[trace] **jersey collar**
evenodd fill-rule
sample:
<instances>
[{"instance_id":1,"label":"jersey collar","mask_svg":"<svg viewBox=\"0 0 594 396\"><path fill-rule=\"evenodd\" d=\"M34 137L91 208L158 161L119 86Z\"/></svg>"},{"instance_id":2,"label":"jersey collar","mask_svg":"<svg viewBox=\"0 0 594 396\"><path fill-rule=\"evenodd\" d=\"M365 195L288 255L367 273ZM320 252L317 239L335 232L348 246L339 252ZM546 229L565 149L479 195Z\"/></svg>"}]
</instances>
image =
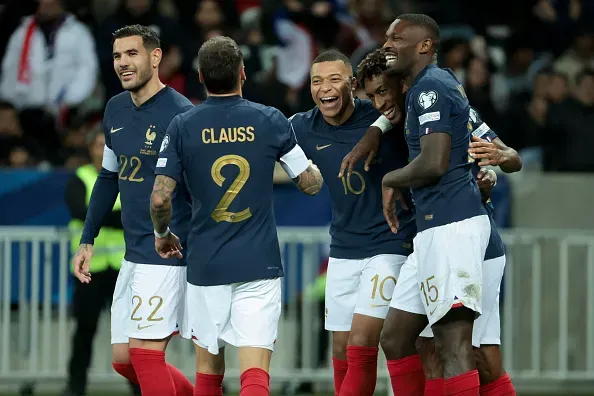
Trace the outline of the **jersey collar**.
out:
<instances>
[{"instance_id":1,"label":"jersey collar","mask_svg":"<svg viewBox=\"0 0 594 396\"><path fill-rule=\"evenodd\" d=\"M217 104L226 103L231 103L239 101L243 99L242 96L238 95L233 95L231 96L208 96L204 103L208 103Z\"/></svg>"}]
</instances>

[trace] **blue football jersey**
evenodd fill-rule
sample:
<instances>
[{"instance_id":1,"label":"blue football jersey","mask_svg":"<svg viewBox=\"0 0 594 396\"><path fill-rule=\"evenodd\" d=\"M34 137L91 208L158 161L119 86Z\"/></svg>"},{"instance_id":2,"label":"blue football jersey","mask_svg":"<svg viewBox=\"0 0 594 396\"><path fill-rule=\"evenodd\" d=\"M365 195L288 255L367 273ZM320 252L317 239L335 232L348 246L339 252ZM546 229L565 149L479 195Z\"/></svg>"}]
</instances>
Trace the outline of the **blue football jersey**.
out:
<instances>
[{"instance_id":1,"label":"blue football jersey","mask_svg":"<svg viewBox=\"0 0 594 396\"><path fill-rule=\"evenodd\" d=\"M126 248L125 259L131 262L144 264L185 265L185 261L176 258L162 259L155 250L154 231L150 213L150 200L155 178L154 173L160 147L166 131L172 119L177 115L193 108L192 102L170 87L165 87L140 106L135 106L129 92L123 92L111 98L107 104L103 121L106 145L103 166L110 171L117 171L119 178L118 182L122 211L122 219ZM172 198L173 211L171 229L179 237L185 246L191 210L186 189L182 182L175 190Z\"/></svg>"},{"instance_id":2,"label":"blue football jersey","mask_svg":"<svg viewBox=\"0 0 594 396\"><path fill-rule=\"evenodd\" d=\"M468 128L470 106L464 90L452 72L446 69L441 69L435 65L429 65L416 76L407 93L406 106L405 136L409 147L411 162L420 154L420 139L425 135L433 133L446 133L451 135L451 146L449 168L436 184L412 189L416 212L417 227L418 231L459 221L487 213L481 201L481 197L477 184L471 173L472 161L468 154L471 132Z\"/></svg>"},{"instance_id":3,"label":"blue football jersey","mask_svg":"<svg viewBox=\"0 0 594 396\"><path fill-rule=\"evenodd\" d=\"M348 259L360 259L382 254L396 254L407 255L412 252L412 241L416 232L414 220L414 211L404 211L399 205L397 213L400 223L400 228L397 234L392 233L383 215L382 206L382 180L384 175L391 170L405 166L407 162L406 143L393 134L383 135L379 154L368 172L364 171L362 161L356 165L351 176L338 177L342 160L361 139L369 127L381 115L373 107L370 101L355 99L355 111L346 122L338 126L328 124L317 107L307 112L295 114L291 119L299 144L307 155L319 168L329 189L332 207L332 212L330 257Z\"/></svg>"},{"instance_id":4,"label":"blue football jersey","mask_svg":"<svg viewBox=\"0 0 594 396\"><path fill-rule=\"evenodd\" d=\"M301 149L297 145L294 132L287 118L277 109L254 103L237 96L211 97L192 110L175 118L168 130L156 170L157 174L170 177L179 182L186 181L192 200L192 217L186 254L188 266L187 279L192 284L202 286L228 284L280 277L283 273L273 207L273 174L276 162L280 160L293 178L306 170L309 164Z\"/></svg>"}]
</instances>

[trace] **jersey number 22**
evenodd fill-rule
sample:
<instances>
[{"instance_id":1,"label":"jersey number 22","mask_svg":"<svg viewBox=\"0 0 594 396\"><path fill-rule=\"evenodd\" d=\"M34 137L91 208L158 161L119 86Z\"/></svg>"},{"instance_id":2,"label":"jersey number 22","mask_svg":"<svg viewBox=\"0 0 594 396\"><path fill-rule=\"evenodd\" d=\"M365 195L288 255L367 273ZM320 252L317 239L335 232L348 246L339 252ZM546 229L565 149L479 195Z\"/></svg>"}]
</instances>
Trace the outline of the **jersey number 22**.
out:
<instances>
[{"instance_id":1,"label":"jersey number 22","mask_svg":"<svg viewBox=\"0 0 594 396\"><path fill-rule=\"evenodd\" d=\"M226 155L217 159L213 164L211 170L211 175L214 181L221 188L225 179L222 175L222 169L228 165L236 165L239 169L239 173L225 193L211 214L211 217L217 222L226 221L232 223L239 222L250 218L252 215L249 207L239 212L232 212L226 211L245 184L250 175L250 166L248 161L244 158L238 155Z\"/></svg>"}]
</instances>

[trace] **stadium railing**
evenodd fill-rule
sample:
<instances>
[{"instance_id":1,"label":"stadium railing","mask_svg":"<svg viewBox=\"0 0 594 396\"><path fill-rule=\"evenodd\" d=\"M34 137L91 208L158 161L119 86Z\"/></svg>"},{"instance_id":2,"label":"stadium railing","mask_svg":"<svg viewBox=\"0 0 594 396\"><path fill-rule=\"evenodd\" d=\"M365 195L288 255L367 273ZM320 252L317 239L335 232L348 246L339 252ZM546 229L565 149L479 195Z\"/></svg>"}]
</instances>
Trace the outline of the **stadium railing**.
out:
<instances>
[{"instance_id":1,"label":"stadium railing","mask_svg":"<svg viewBox=\"0 0 594 396\"><path fill-rule=\"evenodd\" d=\"M501 297L504 365L519 390L551 391L583 390L592 392L594 380L594 234L582 231L514 229L503 232L508 257ZM73 280L70 274L70 236L65 229L46 227L0 227L0 385L15 386L37 382L40 387L64 382L74 327L69 311ZM294 387L306 382L314 383L320 389L332 389L332 374L328 363L329 350L319 353L328 336L323 330L324 311L323 301L307 290L319 274L320 264L324 259L329 239L327 228L297 228L278 229L285 269L283 296L284 302L278 338L273 355L271 377L275 386ZM123 380L111 369L110 359L108 315L104 315L96 335L90 383L125 388ZM168 360L179 367L193 380L195 351L188 340L174 340L168 351ZM239 376L237 360L233 350L227 347L225 352L228 360L226 378L231 389ZM380 359L378 390L387 389L389 383L383 355Z\"/></svg>"}]
</instances>

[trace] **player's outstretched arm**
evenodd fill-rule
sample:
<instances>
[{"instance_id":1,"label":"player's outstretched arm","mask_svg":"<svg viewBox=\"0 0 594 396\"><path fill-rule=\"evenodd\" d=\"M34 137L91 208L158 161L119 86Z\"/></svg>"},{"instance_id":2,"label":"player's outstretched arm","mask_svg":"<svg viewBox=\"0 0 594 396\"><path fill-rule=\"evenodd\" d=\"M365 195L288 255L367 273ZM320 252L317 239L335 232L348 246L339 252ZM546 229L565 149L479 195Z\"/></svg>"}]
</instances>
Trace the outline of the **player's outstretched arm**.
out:
<instances>
[{"instance_id":1,"label":"player's outstretched arm","mask_svg":"<svg viewBox=\"0 0 594 396\"><path fill-rule=\"evenodd\" d=\"M422 136L420 140L421 153L405 167L390 172L385 175L383 179L383 186L391 188L419 188L436 182L448 171L451 143L451 136L446 133L438 133L434 132L430 134Z\"/></svg>"},{"instance_id":2,"label":"player's outstretched arm","mask_svg":"<svg viewBox=\"0 0 594 396\"><path fill-rule=\"evenodd\" d=\"M317 194L321 189L323 185L323 178L319 170L316 165L309 161L310 163L306 170L301 173L295 178L292 179L300 191L308 195L312 196Z\"/></svg>"},{"instance_id":3,"label":"player's outstretched arm","mask_svg":"<svg viewBox=\"0 0 594 396\"><path fill-rule=\"evenodd\" d=\"M176 180L167 176L161 175L156 175L150 202L150 213L155 232L155 248L161 257L166 258L176 257L182 258L181 252L182 248L178 237L169 231L169 226L172 214L172 206L171 202L173 192L177 184Z\"/></svg>"},{"instance_id":4,"label":"player's outstretched arm","mask_svg":"<svg viewBox=\"0 0 594 396\"><path fill-rule=\"evenodd\" d=\"M79 247L72 261L75 276L83 283L89 283L91 279L90 268L90 261L92 257L94 240L99 233L102 224L107 215L111 212L117 199L119 191L118 182L118 173L107 169L103 167L100 172L95 182L86 215L82 234Z\"/></svg>"},{"instance_id":5,"label":"player's outstretched arm","mask_svg":"<svg viewBox=\"0 0 594 396\"><path fill-rule=\"evenodd\" d=\"M517 151L512 148L507 146L497 137L490 142L486 140L473 136L470 145L469 152L473 158L479 160L479 166L499 166L502 171L506 173L512 173L520 171L522 167L522 161Z\"/></svg>"}]
</instances>

